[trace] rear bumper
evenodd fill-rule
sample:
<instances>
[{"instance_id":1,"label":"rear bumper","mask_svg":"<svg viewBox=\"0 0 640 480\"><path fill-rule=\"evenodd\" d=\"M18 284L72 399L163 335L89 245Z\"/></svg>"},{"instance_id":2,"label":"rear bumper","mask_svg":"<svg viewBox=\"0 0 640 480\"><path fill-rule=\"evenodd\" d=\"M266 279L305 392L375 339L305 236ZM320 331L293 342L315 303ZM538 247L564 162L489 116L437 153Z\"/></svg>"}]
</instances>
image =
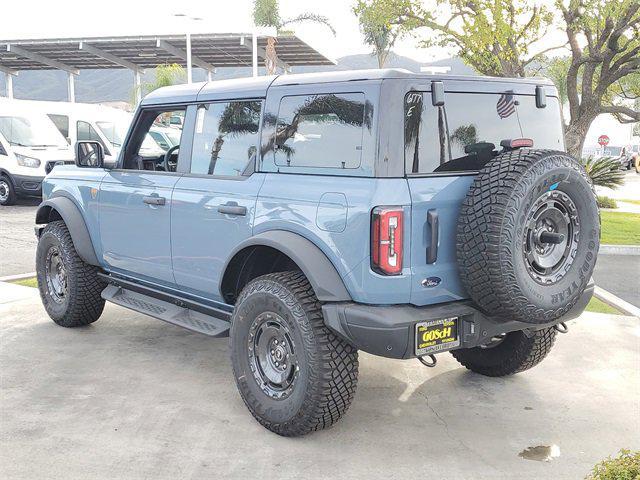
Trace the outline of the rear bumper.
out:
<instances>
[{"instance_id":1,"label":"rear bumper","mask_svg":"<svg viewBox=\"0 0 640 480\"><path fill-rule=\"evenodd\" d=\"M14 185L15 189L17 195L24 196L41 196L42 190L42 182L44 178L43 176L33 176L15 175L11 175L11 179Z\"/></svg>"},{"instance_id":2,"label":"rear bumper","mask_svg":"<svg viewBox=\"0 0 640 480\"><path fill-rule=\"evenodd\" d=\"M375 355L398 359L415 358L415 323L431 320L453 317L459 317L460 348L470 348L485 344L495 335L526 329L535 330L549 327L577 317L582 313L593 294L594 284L590 282L577 304L563 317L547 324L534 325L516 321L505 321L496 317L488 317L481 312L469 301L461 301L422 307L407 305L375 306L353 303L327 303L322 307L326 325L359 349Z\"/></svg>"}]
</instances>

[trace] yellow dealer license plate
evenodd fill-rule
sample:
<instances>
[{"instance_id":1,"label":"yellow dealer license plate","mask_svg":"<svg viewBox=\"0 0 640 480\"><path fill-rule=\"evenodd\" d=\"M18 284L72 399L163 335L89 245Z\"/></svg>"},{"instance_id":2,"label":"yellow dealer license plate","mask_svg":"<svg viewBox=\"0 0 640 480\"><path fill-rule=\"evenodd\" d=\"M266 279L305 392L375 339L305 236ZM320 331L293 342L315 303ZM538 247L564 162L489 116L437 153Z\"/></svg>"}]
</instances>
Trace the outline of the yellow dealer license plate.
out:
<instances>
[{"instance_id":1,"label":"yellow dealer license plate","mask_svg":"<svg viewBox=\"0 0 640 480\"><path fill-rule=\"evenodd\" d=\"M416 356L421 356L435 353L451 349L459 346L460 342L458 328L459 319L456 317L422 322L416 324L415 333L415 352Z\"/></svg>"}]
</instances>

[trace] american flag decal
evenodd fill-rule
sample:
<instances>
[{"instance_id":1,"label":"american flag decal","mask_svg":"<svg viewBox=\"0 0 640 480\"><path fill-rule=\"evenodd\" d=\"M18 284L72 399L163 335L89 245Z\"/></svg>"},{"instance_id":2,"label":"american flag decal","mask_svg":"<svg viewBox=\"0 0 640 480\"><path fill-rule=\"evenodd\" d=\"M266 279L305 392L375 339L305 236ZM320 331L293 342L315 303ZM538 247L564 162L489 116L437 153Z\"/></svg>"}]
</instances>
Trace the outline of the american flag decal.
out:
<instances>
[{"instance_id":1,"label":"american flag decal","mask_svg":"<svg viewBox=\"0 0 640 480\"><path fill-rule=\"evenodd\" d=\"M508 92L501 95L498 101L496 106L498 115L502 118L507 118L515 112L515 100L513 94Z\"/></svg>"}]
</instances>

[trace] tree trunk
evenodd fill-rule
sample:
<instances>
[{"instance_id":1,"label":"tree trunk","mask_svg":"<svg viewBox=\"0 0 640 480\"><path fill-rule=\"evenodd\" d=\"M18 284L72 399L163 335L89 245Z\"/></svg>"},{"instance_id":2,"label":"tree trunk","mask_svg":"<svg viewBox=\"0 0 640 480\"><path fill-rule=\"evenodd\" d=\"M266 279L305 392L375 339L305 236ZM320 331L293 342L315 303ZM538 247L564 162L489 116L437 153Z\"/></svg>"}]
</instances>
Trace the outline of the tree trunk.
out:
<instances>
[{"instance_id":1,"label":"tree trunk","mask_svg":"<svg viewBox=\"0 0 640 480\"><path fill-rule=\"evenodd\" d=\"M578 115L576 119L572 118L565 131L566 149L568 153L576 158L580 159L582 155L582 151L587 133L596 116L596 115L584 115Z\"/></svg>"}]
</instances>

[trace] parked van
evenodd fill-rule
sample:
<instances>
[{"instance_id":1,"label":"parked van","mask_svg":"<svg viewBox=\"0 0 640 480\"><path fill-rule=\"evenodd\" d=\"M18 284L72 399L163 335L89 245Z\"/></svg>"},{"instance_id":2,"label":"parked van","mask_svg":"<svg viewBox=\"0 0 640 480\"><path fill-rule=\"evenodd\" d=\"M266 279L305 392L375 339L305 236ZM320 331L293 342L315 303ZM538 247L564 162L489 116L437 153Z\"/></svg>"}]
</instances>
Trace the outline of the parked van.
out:
<instances>
[{"instance_id":1,"label":"parked van","mask_svg":"<svg viewBox=\"0 0 640 480\"><path fill-rule=\"evenodd\" d=\"M95 104L49 101L14 100L16 102L25 104L45 114L50 118L67 141L73 147L77 141L98 141L103 147L105 156L108 161L116 161L121 146L132 119L132 115L122 110ZM161 153L162 149L149 137L145 142L144 147L150 154Z\"/></svg>"},{"instance_id":2,"label":"parked van","mask_svg":"<svg viewBox=\"0 0 640 480\"><path fill-rule=\"evenodd\" d=\"M74 155L71 148L49 118L45 115L36 111L26 104L17 104L12 101L1 100L0 105L0 205L12 205L18 196L40 196L42 180L57 164L66 163L74 164Z\"/></svg>"}]
</instances>

